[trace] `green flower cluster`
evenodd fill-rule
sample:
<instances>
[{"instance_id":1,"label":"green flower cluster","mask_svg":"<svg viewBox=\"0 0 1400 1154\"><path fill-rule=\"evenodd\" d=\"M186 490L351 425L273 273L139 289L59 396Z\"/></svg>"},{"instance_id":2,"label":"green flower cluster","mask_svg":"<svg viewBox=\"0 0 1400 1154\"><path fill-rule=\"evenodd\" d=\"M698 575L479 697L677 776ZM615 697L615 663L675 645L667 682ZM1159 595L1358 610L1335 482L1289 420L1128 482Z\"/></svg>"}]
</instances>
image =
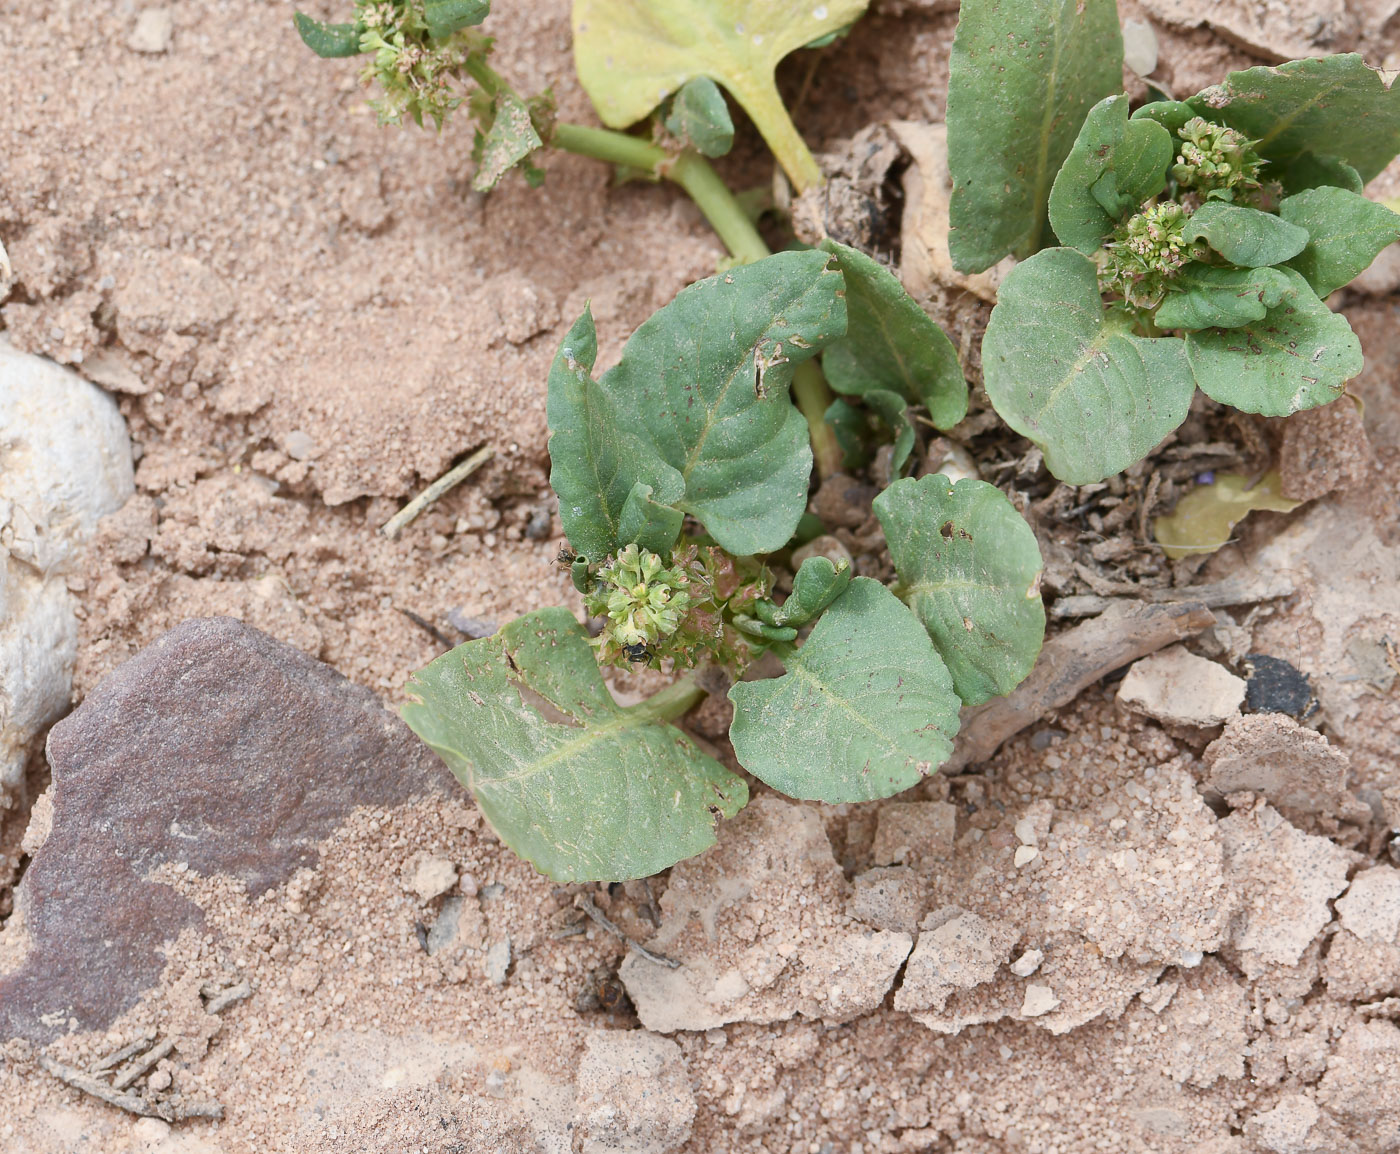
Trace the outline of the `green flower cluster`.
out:
<instances>
[{"instance_id":1,"label":"green flower cluster","mask_svg":"<svg viewBox=\"0 0 1400 1154\"><path fill-rule=\"evenodd\" d=\"M1199 116L1186 122L1178 131L1181 144L1176 163L1170 173L1181 188L1193 190L1204 198L1230 201L1252 198L1261 188L1259 174L1265 162L1254 150L1255 142L1234 129L1210 123Z\"/></svg>"},{"instance_id":2,"label":"green flower cluster","mask_svg":"<svg viewBox=\"0 0 1400 1154\"><path fill-rule=\"evenodd\" d=\"M462 29L441 40L430 36L422 0L358 0L355 10L356 22L362 29L360 51L369 54L362 76L367 85L378 85L380 95L369 102L383 124L401 124L406 116L421 127L426 116L440 129L447 115L464 101L451 82L460 75L469 56L486 51L488 40L473 28Z\"/></svg>"},{"instance_id":3,"label":"green flower cluster","mask_svg":"<svg viewBox=\"0 0 1400 1154\"><path fill-rule=\"evenodd\" d=\"M692 605L689 589L690 577L680 570L664 568L661 557L630 543L599 569L595 586L584 600L589 614L606 617L605 638L637 659L650 656L650 647L675 633Z\"/></svg>"},{"instance_id":4,"label":"green flower cluster","mask_svg":"<svg viewBox=\"0 0 1400 1154\"><path fill-rule=\"evenodd\" d=\"M1104 261L1100 273L1101 286L1105 292L1120 295L1134 307L1149 309L1159 304L1168 290L1169 283L1184 264L1194 256L1193 246L1183 241L1182 232L1190 214L1175 200L1147 206L1118 227L1104 249Z\"/></svg>"}]
</instances>

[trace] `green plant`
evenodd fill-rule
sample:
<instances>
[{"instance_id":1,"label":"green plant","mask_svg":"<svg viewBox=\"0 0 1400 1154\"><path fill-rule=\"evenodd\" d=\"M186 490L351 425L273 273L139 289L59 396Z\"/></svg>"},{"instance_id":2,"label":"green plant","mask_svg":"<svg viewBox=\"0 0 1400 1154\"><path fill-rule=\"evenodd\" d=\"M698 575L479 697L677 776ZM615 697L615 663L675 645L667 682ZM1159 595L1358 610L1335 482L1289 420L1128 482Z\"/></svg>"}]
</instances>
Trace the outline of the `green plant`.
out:
<instances>
[{"instance_id":1,"label":"green plant","mask_svg":"<svg viewBox=\"0 0 1400 1154\"><path fill-rule=\"evenodd\" d=\"M1323 299L1362 272L1385 246L1400 239L1400 217L1360 191L1400 149L1400 96L1353 54L1240 71L1184 102L1161 100L1133 110L1118 89L1122 53L1114 0L1050 3L1039 0L965 0L955 41L949 91L949 152L954 181L950 250L958 267L977 272L1009 254L1022 259L1002 283L982 348L987 395L1004 421L1040 446L1053 475L1074 485L1099 481L1143 458L1185 419L1195 390L1244 411L1277 417L1335 400L1364 364L1358 339Z\"/></svg>"}]
</instances>

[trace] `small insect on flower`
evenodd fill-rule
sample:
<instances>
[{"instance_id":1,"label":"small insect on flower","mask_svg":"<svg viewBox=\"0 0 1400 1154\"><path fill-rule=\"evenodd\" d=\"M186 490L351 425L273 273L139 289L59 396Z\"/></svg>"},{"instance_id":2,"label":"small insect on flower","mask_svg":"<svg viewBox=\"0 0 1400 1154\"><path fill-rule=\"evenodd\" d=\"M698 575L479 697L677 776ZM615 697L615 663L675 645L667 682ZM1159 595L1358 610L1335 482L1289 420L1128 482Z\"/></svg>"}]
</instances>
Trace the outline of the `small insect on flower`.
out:
<instances>
[{"instance_id":1,"label":"small insect on flower","mask_svg":"<svg viewBox=\"0 0 1400 1154\"><path fill-rule=\"evenodd\" d=\"M650 646L644 643L634 643L623 646L623 650L628 660L634 663L641 663L651 660L653 652Z\"/></svg>"}]
</instances>

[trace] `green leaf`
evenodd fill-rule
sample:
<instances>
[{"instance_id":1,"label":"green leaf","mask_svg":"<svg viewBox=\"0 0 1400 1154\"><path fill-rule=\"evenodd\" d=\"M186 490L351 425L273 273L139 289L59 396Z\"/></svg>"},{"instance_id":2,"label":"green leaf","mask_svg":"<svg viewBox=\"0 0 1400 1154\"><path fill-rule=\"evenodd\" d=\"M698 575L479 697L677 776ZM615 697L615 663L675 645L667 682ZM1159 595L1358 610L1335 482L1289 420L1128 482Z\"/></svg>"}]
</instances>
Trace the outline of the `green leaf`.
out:
<instances>
[{"instance_id":1,"label":"green leaf","mask_svg":"<svg viewBox=\"0 0 1400 1154\"><path fill-rule=\"evenodd\" d=\"M1196 209L1183 228L1182 235L1184 241L1204 240L1212 249L1234 265L1249 268L1274 266L1289 260L1300 253L1308 243L1308 232L1278 217L1252 208L1216 201L1209 201Z\"/></svg>"},{"instance_id":2,"label":"green leaf","mask_svg":"<svg viewBox=\"0 0 1400 1154\"><path fill-rule=\"evenodd\" d=\"M909 414L905 398L897 393L884 389L873 389L866 393L862 399L894 435L893 448L891 459L891 473L896 476L901 474L911 455L915 442L915 429Z\"/></svg>"},{"instance_id":3,"label":"green leaf","mask_svg":"<svg viewBox=\"0 0 1400 1154\"><path fill-rule=\"evenodd\" d=\"M1127 95L1117 95L1103 100L1091 109L1070 153L1054 181L1049 200L1049 221L1060 243L1091 255L1122 219L1165 188L1167 170L1173 158L1173 140L1165 128L1149 119L1129 120Z\"/></svg>"},{"instance_id":4,"label":"green leaf","mask_svg":"<svg viewBox=\"0 0 1400 1154\"><path fill-rule=\"evenodd\" d=\"M429 37L438 40L445 39L465 27L479 25L490 13L490 0L423 0L424 16Z\"/></svg>"},{"instance_id":5,"label":"green leaf","mask_svg":"<svg viewBox=\"0 0 1400 1154\"><path fill-rule=\"evenodd\" d=\"M607 391L590 377L597 353L596 334L590 308L586 308L566 336L554 360L549 377L547 420L551 433L548 445L551 461L550 483L560 500L560 514L566 536L576 552L597 563L628 542L622 535L622 514L639 483L651 493L661 493L667 501L679 500L684 492L684 479L631 431L635 423L624 422Z\"/></svg>"},{"instance_id":6,"label":"green leaf","mask_svg":"<svg viewBox=\"0 0 1400 1154\"><path fill-rule=\"evenodd\" d=\"M756 606L756 612L769 626L804 626L816 617L849 588L852 580L850 565L843 559L839 565L825 556L812 556L805 559L794 577L792 592L780 607L769 601L759 601Z\"/></svg>"},{"instance_id":7,"label":"green leaf","mask_svg":"<svg viewBox=\"0 0 1400 1154\"><path fill-rule=\"evenodd\" d=\"M701 76L687 81L676 95L664 123L668 131L685 145L708 157L717 157L729 153L733 143L734 127L727 103L718 86L707 77Z\"/></svg>"},{"instance_id":8,"label":"green leaf","mask_svg":"<svg viewBox=\"0 0 1400 1154\"><path fill-rule=\"evenodd\" d=\"M1197 115L1196 111L1183 101L1163 100L1146 104L1131 113L1130 120L1148 120L1158 123L1171 134L1175 134L1190 120Z\"/></svg>"},{"instance_id":9,"label":"green leaf","mask_svg":"<svg viewBox=\"0 0 1400 1154\"><path fill-rule=\"evenodd\" d=\"M318 56L324 58L340 58L358 55L361 51L360 45L363 27L357 24L346 23L330 24L319 21L297 11L294 15L294 24L304 43Z\"/></svg>"},{"instance_id":10,"label":"green leaf","mask_svg":"<svg viewBox=\"0 0 1400 1154\"><path fill-rule=\"evenodd\" d=\"M597 349L591 315L586 313L567 335L550 375L551 482L560 498L561 519L573 548L597 561L632 539L623 532L624 504L634 501L627 531L674 523L649 506L665 505L698 518L718 545L737 555L772 552L788 542L805 508L812 460L806 422L787 396L793 369L845 331L842 278L823 252L785 252L693 284L641 325L627 343L619 363L595 383L590 376ZM638 481L654 492L632 496Z\"/></svg>"},{"instance_id":11,"label":"green leaf","mask_svg":"<svg viewBox=\"0 0 1400 1154\"><path fill-rule=\"evenodd\" d=\"M1258 67L1230 74L1222 84L1205 89L1187 102L1205 119L1233 127L1259 142L1257 152L1271 161L1286 161L1307 152L1334 156L1354 168L1365 182L1372 180L1400 150L1400 90L1387 88L1379 74L1366 66L1359 54L1345 54Z\"/></svg>"},{"instance_id":12,"label":"green leaf","mask_svg":"<svg viewBox=\"0 0 1400 1154\"><path fill-rule=\"evenodd\" d=\"M965 704L975 705L1012 690L1029 672L1042 645L1046 616L1040 594L1041 557L1033 530L995 486L971 478L952 483L943 475L896 481L875 499L874 508L884 530L905 600L927 630L952 675L957 692Z\"/></svg>"},{"instance_id":13,"label":"green leaf","mask_svg":"<svg viewBox=\"0 0 1400 1154\"><path fill-rule=\"evenodd\" d=\"M879 435L877 416L861 404L854 404L838 396L828 407L824 414L824 422L831 426L839 446L843 453L842 470L851 473L866 466L874 456L874 446Z\"/></svg>"},{"instance_id":14,"label":"green leaf","mask_svg":"<svg viewBox=\"0 0 1400 1154\"><path fill-rule=\"evenodd\" d=\"M1181 340L1140 338L1129 331L1130 321L1118 312L1105 314L1094 261L1070 248L1047 249L1015 267L1001 285L981 349L986 390L997 412L1012 428L1041 446L1049 472L1070 484L1089 484L1120 471L1144 457L1185 419L1195 387Z\"/></svg>"},{"instance_id":15,"label":"green leaf","mask_svg":"<svg viewBox=\"0 0 1400 1154\"><path fill-rule=\"evenodd\" d=\"M1309 236L1308 246L1288 264L1303 275L1318 296L1323 298L1349 282L1367 268L1384 248L1400 239L1400 216L1384 206L1348 190L1335 187L1320 187L1305 191L1281 201L1278 212L1283 219L1305 230Z\"/></svg>"},{"instance_id":16,"label":"green leaf","mask_svg":"<svg viewBox=\"0 0 1400 1154\"><path fill-rule=\"evenodd\" d=\"M854 22L865 11L867 0L829 0L819 4L766 0L577 0L572 6L576 72L605 126L623 129L648 115L657 105L691 79L702 75L724 86L744 108L800 191L819 182L822 176L792 124L777 89L774 74L777 64L789 53Z\"/></svg>"},{"instance_id":17,"label":"green leaf","mask_svg":"<svg viewBox=\"0 0 1400 1154\"><path fill-rule=\"evenodd\" d=\"M728 692L735 709L730 735L739 762L762 781L790 796L836 803L885 798L914 786L950 756L958 722L959 703L950 674L909 610L881 584L868 578L856 578L849 589L826 611L801 649L785 660L786 674L776 679L736 683Z\"/></svg>"},{"instance_id":18,"label":"green leaf","mask_svg":"<svg viewBox=\"0 0 1400 1154\"><path fill-rule=\"evenodd\" d=\"M1360 194L1365 186L1358 172L1349 165L1335 157L1305 152L1289 161L1268 170L1268 175L1278 180L1289 193L1297 193L1325 186L1333 186Z\"/></svg>"},{"instance_id":19,"label":"green leaf","mask_svg":"<svg viewBox=\"0 0 1400 1154\"><path fill-rule=\"evenodd\" d=\"M478 168L472 183L473 189L480 192L491 191L506 173L544 145L533 123L528 106L515 93L505 90L498 95L495 102L494 116L481 144L478 160Z\"/></svg>"},{"instance_id":20,"label":"green leaf","mask_svg":"<svg viewBox=\"0 0 1400 1154\"><path fill-rule=\"evenodd\" d=\"M1270 471L1255 484L1253 478L1231 474L1218 474L1212 484L1200 486L1181 499L1171 514L1157 518L1154 524L1154 535L1169 559L1176 560L1195 554L1212 553L1229 542L1234 526L1250 512L1257 510L1289 512L1301 503L1282 496L1280 474Z\"/></svg>"},{"instance_id":21,"label":"green leaf","mask_svg":"<svg viewBox=\"0 0 1400 1154\"><path fill-rule=\"evenodd\" d=\"M828 381L837 392L861 396L879 388L897 393L912 403L924 403L936 428L951 428L967 414L968 390L954 346L944 332L914 301L889 269L857 250L828 238L819 246L836 257L845 279L848 322L846 337L831 344L824 352L822 366Z\"/></svg>"},{"instance_id":22,"label":"green leaf","mask_svg":"<svg viewBox=\"0 0 1400 1154\"><path fill-rule=\"evenodd\" d=\"M494 830L511 849L556 881L609 881L648 876L713 845L716 819L734 815L747 801L745 782L699 751L680 730L656 720L647 703L626 710L615 703L602 680L585 630L566 609L550 608L524 615L491 637L459 646L414 675L405 687L414 701L402 709L405 720L472 792Z\"/></svg>"},{"instance_id":23,"label":"green leaf","mask_svg":"<svg viewBox=\"0 0 1400 1154\"><path fill-rule=\"evenodd\" d=\"M1364 365L1359 341L1344 316L1332 313L1296 271L1288 268L1277 270L1292 281L1295 292L1266 314L1265 319L1231 330L1210 329L1186 335L1187 355L1198 386L1212 399L1245 411L1268 416L1282 416L1328 403L1342 394L1345 382L1359 373Z\"/></svg>"},{"instance_id":24,"label":"green leaf","mask_svg":"<svg viewBox=\"0 0 1400 1154\"><path fill-rule=\"evenodd\" d=\"M1122 40L1115 0L963 0L951 55L947 113L949 168L952 175L950 251L955 268L965 272L981 272L1009 253L1023 259L1037 251L1045 240L1047 203L1055 175L1068 155L1088 111L1102 99L1122 90Z\"/></svg>"},{"instance_id":25,"label":"green leaf","mask_svg":"<svg viewBox=\"0 0 1400 1154\"><path fill-rule=\"evenodd\" d=\"M720 546L737 555L771 552L788 542L805 507L812 457L806 422L787 397L793 368L844 333L846 321L841 275L823 252L784 252L693 284L641 325L625 346L621 361L598 382L628 426L683 479L684 493L675 506L697 517Z\"/></svg>"},{"instance_id":26,"label":"green leaf","mask_svg":"<svg viewBox=\"0 0 1400 1154\"><path fill-rule=\"evenodd\" d=\"M1183 267L1173 281L1174 291L1168 295L1156 312L1153 322L1161 329L1196 330L1210 328L1230 329L1263 319L1269 310L1295 291L1293 284L1281 271L1271 268L1247 269L1225 268L1194 262Z\"/></svg>"},{"instance_id":27,"label":"green leaf","mask_svg":"<svg viewBox=\"0 0 1400 1154\"><path fill-rule=\"evenodd\" d=\"M684 514L671 503L683 496L679 485L662 499L657 499L651 486L639 480L629 493L620 515L618 535L620 544L636 543L643 548L664 557L668 557L683 528Z\"/></svg>"}]
</instances>

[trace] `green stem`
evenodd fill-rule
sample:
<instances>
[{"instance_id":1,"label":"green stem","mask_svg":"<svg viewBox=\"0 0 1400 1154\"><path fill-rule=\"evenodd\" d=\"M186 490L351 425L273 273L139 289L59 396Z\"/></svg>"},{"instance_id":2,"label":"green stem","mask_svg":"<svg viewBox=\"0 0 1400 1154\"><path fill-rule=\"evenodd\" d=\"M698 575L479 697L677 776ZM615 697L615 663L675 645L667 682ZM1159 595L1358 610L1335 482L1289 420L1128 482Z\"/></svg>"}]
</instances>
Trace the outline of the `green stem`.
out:
<instances>
[{"instance_id":1,"label":"green stem","mask_svg":"<svg viewBox=\"0 0 1400 1154\"><path fill-rule=\"evenodd\" d=\"M552 144L562 150L669 179L678 184L692 198L734 258L744 263L751 263L770 255L770 251L726 185L702 157L688 149L675 158L659 147L639 138L611 130L564 123L556 125Z\"/></svg>"},{"instance_id":2,"label":"green stem","mask_svg":"<svg viewBox=\"0 0 1400 1154\"><path fill-rule=\"evenodd\" d=\"M644 701L625 709L629 716L635 717L644 722L661 721L672 721L682 716L697 704L708 694L692 673L684 676Z\"/></svg>"},{"instance_id":3,"label":"green stem","mask_svg":"<svg viewBox=\"0 0 1400 1154\"><path fill-rule=\"evenodd\" d=\"M794 124L773 78L732 92L749 116L791 181L796 192L800 194L823 183L823 176L820 168Z\"/></svg>"},{"instance_id":4,"label":"green stem","mask_svg":"<svg viewBox=\"0 0 1400 1154\"><path fill-rule=\"evenodd\" d=\"M835 398L815 360L808 360L795 367L792 383L793 397L808 423L814 459L819 477L823 480L841 471L844 455L836 439L834 429L825 419L826 411Z\"/></svg>"}]
</instances>

